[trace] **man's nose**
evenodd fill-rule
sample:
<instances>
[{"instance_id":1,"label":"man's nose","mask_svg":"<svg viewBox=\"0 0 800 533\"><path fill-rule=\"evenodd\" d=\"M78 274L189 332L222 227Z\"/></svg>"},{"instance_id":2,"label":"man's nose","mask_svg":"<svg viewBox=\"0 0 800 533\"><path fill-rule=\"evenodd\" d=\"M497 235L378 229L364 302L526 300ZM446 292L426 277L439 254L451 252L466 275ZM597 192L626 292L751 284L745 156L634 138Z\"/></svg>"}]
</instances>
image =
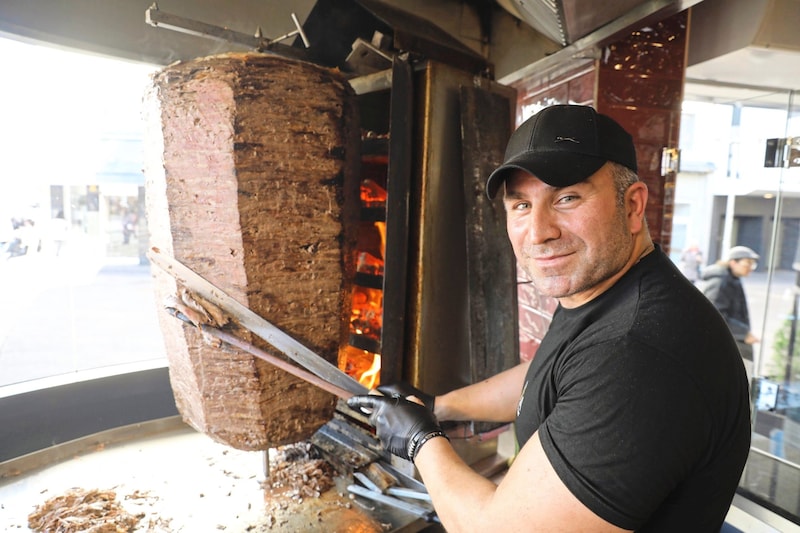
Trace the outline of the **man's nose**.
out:
<instances>
[{"instance_id":1,"label":"man's nose","mask_svg":"<svg viewBox=\"0 0 800 533\"><path fill-rule=\"evenodd\" d=\"M533 209L529 218L526 234L526 240L531 244L541 244L558 237L560 234L554 214L549 210L545 208Z\"/></svg>"}]
</instances>

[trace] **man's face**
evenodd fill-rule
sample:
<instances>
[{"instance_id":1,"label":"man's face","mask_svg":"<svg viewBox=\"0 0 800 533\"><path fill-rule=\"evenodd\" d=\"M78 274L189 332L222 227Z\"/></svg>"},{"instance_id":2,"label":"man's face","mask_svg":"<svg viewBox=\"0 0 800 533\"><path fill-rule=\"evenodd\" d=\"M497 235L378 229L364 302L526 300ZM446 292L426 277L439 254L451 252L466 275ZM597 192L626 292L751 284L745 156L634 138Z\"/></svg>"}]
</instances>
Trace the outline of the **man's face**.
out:
<instances>
[{"instance_id":1,"label":"man's face","mask_svg":"<svg viewBox=\"0 0 800 533\"><path fill-rule=\"evenodd\" d=\"M743 277L748 276L751 272L757 268L757 261L753 259L740 259L729 261L730 269L734 276L739 277Z\"/></svg>"},{"instance_id":2,"label":"man's face","mask_svg":"<svg viewBox=\"0 0 800 533\"><path fill-rule=\"evenodd\" d=\"M518 262L541 293L558 299L566 307L575 307L595 297L614 283L615 277L631 258L635 243L625 210L617 205L617 196L610 165L606 164L600 170L583 182L564 188L552 187L523 171L516 171L507 179L504 203L507 215L507 231Z\"/></svg>"}]
</instances>

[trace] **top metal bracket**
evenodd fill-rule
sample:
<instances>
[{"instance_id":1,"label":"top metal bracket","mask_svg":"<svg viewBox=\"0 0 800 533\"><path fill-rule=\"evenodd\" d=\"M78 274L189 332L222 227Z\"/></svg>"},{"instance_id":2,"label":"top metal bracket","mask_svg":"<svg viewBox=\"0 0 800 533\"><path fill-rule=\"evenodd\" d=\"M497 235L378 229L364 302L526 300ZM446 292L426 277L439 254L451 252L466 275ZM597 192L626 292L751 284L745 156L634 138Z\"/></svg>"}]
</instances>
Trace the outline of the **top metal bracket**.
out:
<instances>
[{"instance_id":1,"label":"top metal bracket","mask_svg":"<svg viewBox=\"0 0 800 533\"><path fill-rule=\"evenodd\" d=\"M152 26L220 41L238 44L251 48L260 52L269 52L279 55L301 59L305 59L305 55L301 49L282 44L279 42L299 34L306 48L310 48L310 43L295 14L290 14L296 29L279 37L271 39L263 37L261 27L257 28L255 34L251 35L172 14L160 11L155 1L145 12L146 23Z\"/></svg>"}]
</instances>

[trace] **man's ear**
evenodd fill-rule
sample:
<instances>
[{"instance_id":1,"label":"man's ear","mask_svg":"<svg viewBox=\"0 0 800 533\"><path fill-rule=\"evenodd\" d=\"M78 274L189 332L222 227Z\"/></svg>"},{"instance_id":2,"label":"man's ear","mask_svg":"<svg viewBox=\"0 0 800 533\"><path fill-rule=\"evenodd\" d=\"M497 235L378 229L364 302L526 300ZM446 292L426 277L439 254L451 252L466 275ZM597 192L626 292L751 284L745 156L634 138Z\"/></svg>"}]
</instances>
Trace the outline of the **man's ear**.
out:
<instances>
[{"instance_id":1,"label":"man's ear","mask_svg":"<svg viewBox=\"0 0 800 533\"><path fill-rule=\"evenodd\" d=\"M634 233L640 232L645 224L645 214L649 192L646 184L640 180L630 185L625 194L626 204L626 213L631 232Z\"/></svg>"}]
</instances>

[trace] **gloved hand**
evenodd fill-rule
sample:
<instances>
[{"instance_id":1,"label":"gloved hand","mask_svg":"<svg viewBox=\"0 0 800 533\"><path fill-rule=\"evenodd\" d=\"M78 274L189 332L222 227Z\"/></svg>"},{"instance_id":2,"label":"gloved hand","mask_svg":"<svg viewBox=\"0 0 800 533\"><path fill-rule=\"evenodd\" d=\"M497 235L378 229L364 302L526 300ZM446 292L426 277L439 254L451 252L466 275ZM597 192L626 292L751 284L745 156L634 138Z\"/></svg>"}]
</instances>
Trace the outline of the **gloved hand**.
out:
<instances>
[{"instance_id":1,"label":"gloved hand","mask_svg":"<svg viewBox=\"0 0 800 533\"><path fill-rule=\"evenodd\" d=\"M411 396L418 398L431 412L434 412L435 396L428 394L403 381L378 386L377 390L386 396L398 396L404 398Z\"/></svg>"},{"instance_id":2,"label":"gloved hand","mask_svg":"<svg viewBox=\"0 0 800 533\"><path fill-rule=\"evenodd\" d=\"M418 451L429 439L440 436L446 437L432 412L422 405L394 396L361 395L352 397L346 401L348 406L369 415L370 423L375 426L377 435L383 445L390 453L413 462Z\"/></svg>"}]
</instances>

